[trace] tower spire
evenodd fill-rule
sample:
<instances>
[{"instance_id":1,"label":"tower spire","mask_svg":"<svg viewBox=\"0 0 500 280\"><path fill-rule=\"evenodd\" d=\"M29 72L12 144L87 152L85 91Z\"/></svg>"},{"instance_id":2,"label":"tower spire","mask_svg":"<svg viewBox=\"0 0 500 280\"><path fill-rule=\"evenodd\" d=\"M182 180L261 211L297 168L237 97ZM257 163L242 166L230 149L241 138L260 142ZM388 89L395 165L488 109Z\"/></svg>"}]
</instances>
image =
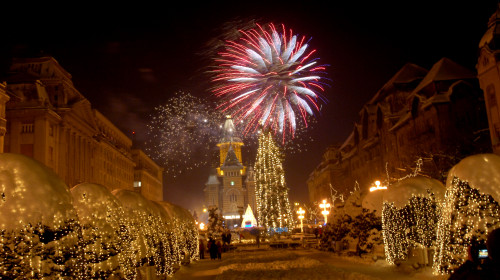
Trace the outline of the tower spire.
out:
<instances>
[{"instance_id":1,"label":"tower spire","mask_svg":"<svg viewBox=\"0 0 500 280\"><path fill-rule=\"evenodd\" d=\"M223 166L225 161L228 156L228 152L232 149L236 158L239 163L242 163L241 146L245 145L244 144L240 137L239 137L232 118L230 115L226 115L226 119L222 128L221 137L217 145L220 150L220 160L219 167L217 168L219 177L223 175L223 174L220 168ZM243 174L246 173L244 169Z\"/></svg>"}]
</instances>

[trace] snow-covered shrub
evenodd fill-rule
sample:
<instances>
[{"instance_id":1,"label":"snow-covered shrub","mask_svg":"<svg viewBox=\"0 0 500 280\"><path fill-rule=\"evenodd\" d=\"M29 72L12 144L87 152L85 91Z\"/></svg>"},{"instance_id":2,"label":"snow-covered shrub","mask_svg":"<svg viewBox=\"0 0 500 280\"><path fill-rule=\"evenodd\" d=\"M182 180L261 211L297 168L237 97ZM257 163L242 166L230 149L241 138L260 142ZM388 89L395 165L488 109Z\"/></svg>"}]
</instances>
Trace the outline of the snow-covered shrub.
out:
<instances>
[{"instance_id":1,"label":"snow-covered shrub","mask_svg":"<svg viewBox=\"0 0 500 280\"><path fill-rule=\"evenodd\" d=\"M157 220L158 230L157 230L159 242L157 245L158 248L157 253L159 255L158 259L158 263L156 266L157 274L164 275L171 275L175 272L174 267L179 261L179 255L178 250L176 251L178 247L176 234L174 234L174 226L175 228L174 220L170 216L166 209L159 203L161 202L150 201L152 205L157 208L156 216L160 219Z\"/></svg>"},{"instance_id":2,"label":"snow-covered shrub","mask_svg":"<svg viewBox=\"0 0 500 280\"><path fill-rule=\"evenodd\" d=\"M71 190L73 200L73 204L78 214L82 229L86 269L89 279L104 279L114 275L121 278L130 279L134 279L136 275L136 269L133 262L135 249L131 246L134 236L130 231L129 225L130 221L123 211L121 204L111 193L107 188L101 185L86 183L75 185Z\"/></svg>"},{"instance_id":3,"label":"snow-covered shrub","mask_svg":"<svg viewBox=\"0 0 500 280\"><path fill-rule=\"evenodd\" d=\"M198 229L194 219L190 212L183 208L177 205L171 203L165 202L157 202L165 209L169 216L172 221L173 231L175 234L177 242L177 246L179 254L188 254L190 261L194 260L199 257L199 246Z\"/></svg>"},{"instance_id":4,"label":"snow-covered shrub","mask_svg":"<svg viewBox=\"0 0 500 280\"><path fill-rule=\"evenodd\" d=\"M386 260L392 264L407 260L411 249L420 248L427 248L435 246L437 224L439 216L441 212L441 203L444 192L444 186L439 181L424 177L411 177L402 180L395 184L390 186L384 193L384 201L382 213L382 224L385 248Z\"/></svg>"},{"instance_id":5,"label":"snow-covered shrub","mask_svg":"<svg viewBox=\"0 0 500 280\"><path fill-rule=\"evenodd\" d=\"M493 154L479 154L465 158L452 168L448 174L445 199L443 206L443 212L439 220L437 232L437 247L434 258L434 268L436 272L445 273L451 272L467 259L467 247L474 242L484 243L488 232L500 226L500 157Z\"/></svg>"},{"instance_id":6,"label":"snow-covered shrub","mask_svg":"<svg viewBox=\"0 0 500 280\"><path fill-rule=\"evenodd\" d=\"M167 235L162 232L168 229L168 225L164 223L164 220L158 206L148 200L138 193L127 190L116 190L112 192L122 204L125 214L131 216L131 229L136 235L134 247L138 248L135 261L137 267L148 266L155 266L157 276L172 273L172 259L169 253L170 243Z\"/></svg>"},{"instance_id":7,"label":"snow-covered shrub","mask_svg":"<svg viewBox=\"0 0 500 280\"><path fill-rule=\"evenodd\" d=\"M382 236L381 229L382 231L381 219L376 216L374 212L367 209L363 208L362 213L358 215L353 219L350 233L351 237L357 239L356 250L356 255L361 255L367 253L372 253L375 245L382 243Z\"/></svg>"},{"instance_id":8,"label":"snow-covered shrub","mask_svg":"<svg viewBox=\"0 0 500 280\"><path fill-rule=\"evenodd\" d=\"M333 211L334 215L328 225L323 229L323 233L320 240L320 249L329 251L350 250L354 251L358 256L367 253L371 253L376 245L382 244L381 223L380 217L376 216L374 211L362 207L361 203L363 195L359 190L354 192L351 196L347 198L344 204L337 205Z\"/></svg>"},{"instance_id":9,"label":"snow-covered shrub","mask_svg":"<svg viewBox=\"0 0 500 280\"><path fill-rule=\"evenodd\" d=\"M224 230L223 225L223 219L221 215L219 214L218 209L217 207L212 207L208 209L209 213L207 228L207 232L208 238L218 239L221 238L223 230Z\"/></svg>"},{"instance_id":10,"label":"snow-covered shrub","mask_svg":"<svg viewBox=\"0 0 500 280\"><path fill-rule=\"evenodd\" d=\"M72 198L68 188L62 180L52 171L34 159L18 154L2 153L0 157L0 214L0 274L1 279L73 279L85 277L83 253L81 249L82 241L81 230L77 215L72 204Z\"/></svg>"},{"instance_id":11,"label":"snow-covered shrub","mask_svg":"<svg viewBox=\"0 0 500 280\"><path fill-rule=\"evenodd\" d=\"M0 224L0 279L137 279L139 272L156 271L157 276L164 277L173 274L175 265L181 262L180 249L193 259L198 256L198 232L193 218L189 212L181 207L162 202L151 202L138 193L125 190L117 190L110 192L103 186L87 183L78 184L70 190L54 172L32 158L17 154L0 153Z\"/></svg>"}]
</instances>

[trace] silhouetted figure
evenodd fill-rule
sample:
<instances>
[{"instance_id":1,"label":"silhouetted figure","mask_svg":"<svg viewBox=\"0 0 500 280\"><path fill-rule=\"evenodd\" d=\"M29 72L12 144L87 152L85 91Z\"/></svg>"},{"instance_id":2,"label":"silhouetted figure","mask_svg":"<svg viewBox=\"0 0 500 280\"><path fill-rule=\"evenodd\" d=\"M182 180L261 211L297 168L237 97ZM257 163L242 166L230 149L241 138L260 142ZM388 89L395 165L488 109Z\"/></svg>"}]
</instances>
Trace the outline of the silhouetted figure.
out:
<instances>
[{"instance_id":1,"label":"silhouetted figure","mask_svg":"<svg viewBox=\"0 0 500 280\"><path fill-rule=\"evenodd\" d=\"M201 239L199 241L199 249L200 259L204 259L205 250L205 246L204 241L205 240Z\"/></svg>"},{"instance_id":2,"label":"silhouetted figure","mask_svg":"<svg viewBox=\"0 0 500 280\"><path fill-rule=\"evenodd\" d=\"M213 239L210 239L209 243L210 245L209 250L210 254L210 258L213 260L215 260L217 258L217 254L218 250L217 245Z\"/></svg>"},{"instance_id":3,"label":"silhouetted figure","mask_svg":"<svg viewBox=\"0 0 500 280\"><path fill-rule=\"evenodd\" d=\"M217 240L216 245L217 250L216 255L217 253L217 257L220 261L221 258L222 250L222 242L219 240Z\"/></svg>"},{"instance_id":4,"label":"silhouetted figure","mask_svg":"<svg viewBox=\"0 0 500 280\"><path fill-rule=\"evenodd\" d=\"M474 243L468 247L468 259L450 275L449 280L476 279L500 279L500 228L497 228L488 234L486 246L481 246L478 243ZM485 259L479 259L479 250L484 248L486 247L489 256Z\"/></svg>"},{"instance_id":5,"label":"silhouetted figure","mask_svg":"<svg viewBox=\"0 0 500 280\"><path fill-rule=\"evenodd\" d=\"M229 229L227 229L223 234L222 236L223 246L224 251L228 251L230 246L231 238L232 238L231 233Z\"/></svg>"},{"instance_id":6,"label":"silhouetted figure","mask_svg":"<svg viewBox=\"0 0 500 280\"><path fill-rule=\"evenodd\" d=\"M315 227L313 231L316 239L317 239L319 234L319 230L318 227Z\"/></svg>"},{"instance_id":7,"label":"silhouetted figure","mask_svg":"<svg viewBox=\"0 0 500 280\"><path fill-rule=\"evenodd\" d=\"M500 279L500 228L497 228L488 234L488 239L487 237L486 245L488 252L488 258L483 267L489 279Z\"/></svg>"}]
</instances>

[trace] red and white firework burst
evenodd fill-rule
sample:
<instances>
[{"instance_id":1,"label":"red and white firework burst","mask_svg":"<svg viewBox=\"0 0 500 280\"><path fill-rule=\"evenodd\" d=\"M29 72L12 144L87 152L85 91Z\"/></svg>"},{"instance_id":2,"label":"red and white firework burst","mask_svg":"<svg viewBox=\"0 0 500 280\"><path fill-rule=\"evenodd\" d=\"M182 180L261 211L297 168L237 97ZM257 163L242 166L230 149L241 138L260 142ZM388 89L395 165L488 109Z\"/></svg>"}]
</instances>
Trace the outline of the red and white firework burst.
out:
<instances>
[{"instance_id":1,"label":"red and white firework burst","mask_svg":"<svg viewBox=\"0 0 500 280\"><path fill-rule=\"evenodd\" d=\"M244 124L243 134L254 133L260 127L269 127L285 141L288 134L293 138L299 125L307 127L309 117L320 111L320 103L327 100L321 95L324 91L325 65L317 65L319 59L314 57L316 50L310 50L304 36L295 35L283 25L278 28L272 23L265 26L258 25L251 30L240 30L241 35L238 39L226 42L224 50L219 53L215 60L217 64L212 81L215 83L213 93L220 101L218 108L226 114L232 115L236 124Z\"/></svg>"}]
</instances>

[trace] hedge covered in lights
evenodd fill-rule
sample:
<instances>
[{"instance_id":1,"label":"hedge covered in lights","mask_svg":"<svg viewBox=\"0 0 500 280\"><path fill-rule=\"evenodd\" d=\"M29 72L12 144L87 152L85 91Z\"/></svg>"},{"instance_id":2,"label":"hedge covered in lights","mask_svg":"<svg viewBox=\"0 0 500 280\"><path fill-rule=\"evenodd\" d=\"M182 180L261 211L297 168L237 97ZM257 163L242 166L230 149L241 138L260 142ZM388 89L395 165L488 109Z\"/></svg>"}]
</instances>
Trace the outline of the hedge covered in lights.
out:
<instances>
[{"instance_id":1,"label":"hedge covered in lights","mask_svg":"<svg viewBox=\"0 0 500 280\"><path fill-rule=\"evenodd\" d=\"M420 248L429 248L435 245L437 224L441 210L441 203L444 193L444 186L439 181L424 177L413 177L402 180L391 186L383 194L382 225L385 249L386 260L392 264L397 262L406 260L411 249Z\"/></svg>"},{"instance_id":2,"label":"hedge covered in lights","mask_svg":"<svg viewBox=\"0 0 500 280\"><path fill-rule=\"evenodd\" d=\"M472 242L485 243L487 235L491 230L500 227L500 157L492 154L480 154L465 158L450 170L447 180L445 200L443 206L443 212L438 223L437 234L437 246L434 258L434 270L439 273L450 273L467 259L467 248Z\"/></svg>"},{"instance_id":3,"label":"hedge covered in lights","mask_svg":"<svg viewBox=\"0 0 500 280\"><path fill-rule=\"evenodd\" d=\"M412 178L401 180L395 185L390 186L383 194L383 203L382 216L384 241L386 258L389 263L408 260L410 250L416 248L434 249L433 264L434 271L440 274L451 273L463 263L468 257L467 248L473 243L484 244L489 231L500 227L500 157L493 154L477 154L463 159L449 171L444 194L441 194L439 184L429 184L424 182L422 178Z\"/></svg>"},{"instance_id":4,"label":"hedge covered in lights","mask_svg":"<svg viewBox=\"0 0 500 280\"><path fill-rule=\"evenodd\" d=\"M153 202L132 191L118 190L111 193L104 186L86 183L77 185L70 190L54 172L31 158L16 154L0 154L0 243L0 278L63 279L135 279L139 277L139 271L149 266L160 276L172 275L186 254L193 260L198 257L198 242L196 226L192 216L183 208L164 202Z\"/></svg>"}]
</instances>

